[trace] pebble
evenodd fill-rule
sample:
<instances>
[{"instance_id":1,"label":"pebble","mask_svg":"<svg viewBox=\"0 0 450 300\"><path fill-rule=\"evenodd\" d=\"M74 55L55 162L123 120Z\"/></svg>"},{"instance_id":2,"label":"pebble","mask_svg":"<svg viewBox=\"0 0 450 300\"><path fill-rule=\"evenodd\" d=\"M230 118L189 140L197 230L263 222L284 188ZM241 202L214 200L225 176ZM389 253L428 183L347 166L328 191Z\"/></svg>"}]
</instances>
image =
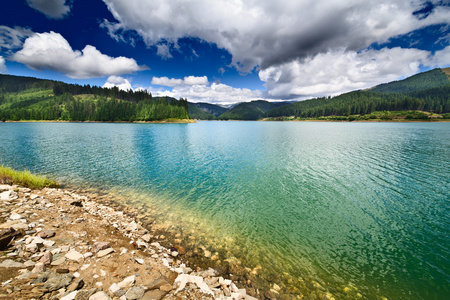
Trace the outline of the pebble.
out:
<instances>
[{"instance_id":1,"label":"pebble","mask_svg":"<svg viewBox=\"0 0 450 300\"><path fill-rule=\"evenodd\" d=\"M105 256L115 251L114 250L113 248L107 248L109 249L101 250L97 253L97 257L100 258Z\"/></svg>"}]
</instances>

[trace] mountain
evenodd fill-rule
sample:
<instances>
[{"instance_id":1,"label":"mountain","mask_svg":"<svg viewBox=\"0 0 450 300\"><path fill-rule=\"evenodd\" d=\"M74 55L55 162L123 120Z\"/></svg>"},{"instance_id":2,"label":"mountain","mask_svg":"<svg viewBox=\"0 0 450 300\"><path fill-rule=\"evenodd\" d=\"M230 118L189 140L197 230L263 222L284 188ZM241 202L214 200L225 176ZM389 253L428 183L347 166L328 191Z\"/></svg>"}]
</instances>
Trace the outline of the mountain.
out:
<instances>
[{"instance_id":1,"label":"mountain","mask_svg":"<svg viewBox=\"0 0 450 300\"><path fill-rule=\"evenodd\" d=\"M146 91L123 91L116 88L105 88L87 85L82 86L55 81L7 75L0 75L0 120L52 120L85 121L156 121L168 119L189 119L187 100L183 99L178 100L168 97L154 97Z\"/></svg>"},{"instance_id":2,"label":"mountain","mask_svg":"<svg viewBox=\"0 0 450 300\"><path fill-rule=\"evenodd\" d=\"M268 111L266 115L273 118L285 117L308 118L317 118L327 116L338 116L361 115L371 114L376 111L409 111L414 110L432 112L439 114L443 114L450 113L450 82L448 74L450 74L450 69L435 69L430 71L418 74L410 77L403 80L379 85L371 89L363 91L355 91L347 93L334 97L324 97L298 102Z\"/></svg>"},{"instance_id":3,"label":"mountain","mask_svg":"<svg viewBox=\"0 0 450 300\"><path fill-rule=\"evenodd\" d=\"M189 115L191 119L204 120L216 120L217 118L216 116L210 113L203 110L192 103L188 103Z\"/></svg>"},{"instance_id":4,"label":"mountain","mask_svg":"<svg viewBox=\"0 0 450 300\"><path fill-rule=\"evenodd\" d=\"M403 80L391 82L389 83L381 84L373 88L372 91L380 92L385 93L407 93L419 91L437 87L441 87L446 85L450 83L449 79L450 73L450 68L445 69L435 69L425 72L414 75Z\"/></svg>"},{"instance_id":5,"label":"mountain","mask_svg":"<svg viewBox=\"0 0 450 300\"><path fill-rule=\"evenodd\" d=\"M226 112L229 108L226 108L218 105L207 103L191 103L190 101L189 105L192 106L194 106L200 109L205 112L213 115L217 117Z\"/></svg>"},{"instance_id":6,"label":"mountain","mask_svg":"<svg viewBox=\"0 0 450 300\"><path fill-rule=\"evenodd\" d=\"M218 117L221 120L256 120L261 118L266 117L266 112L281 106L288 105L284 102L270 102L262 100L256 100L254 101L241 103L235 106Z\"/></svg>"}]
</instances>

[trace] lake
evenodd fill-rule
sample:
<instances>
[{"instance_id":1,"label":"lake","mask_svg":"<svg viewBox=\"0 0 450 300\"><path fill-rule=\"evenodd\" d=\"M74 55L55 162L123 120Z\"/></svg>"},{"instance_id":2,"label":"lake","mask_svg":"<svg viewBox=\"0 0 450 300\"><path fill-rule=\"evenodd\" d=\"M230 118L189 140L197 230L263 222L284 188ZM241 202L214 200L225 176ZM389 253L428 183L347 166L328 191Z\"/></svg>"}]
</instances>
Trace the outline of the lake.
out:
<instances>
[{"instance_id":1,"label":"lake","mask_svg":"<svg viewBox=\"0 0 450 300\"><path fill-rule=\"evenodd\" d=\"M125 204L137 207L156 224L175 233L186 243L190 243L215 260L226 261L233 266L240 266L263 284L270 286L275 283L286 293L317 297L333 296L337 299L353 299L359 297L371 299L445 299L450 293L450 123L342 123L320 122L212 122L192 124L31 123L0 123L0 163L18 169L26 168L38 173L53 176L67 185L105 190L120 196Z\"/></svg>"}]
</instances>

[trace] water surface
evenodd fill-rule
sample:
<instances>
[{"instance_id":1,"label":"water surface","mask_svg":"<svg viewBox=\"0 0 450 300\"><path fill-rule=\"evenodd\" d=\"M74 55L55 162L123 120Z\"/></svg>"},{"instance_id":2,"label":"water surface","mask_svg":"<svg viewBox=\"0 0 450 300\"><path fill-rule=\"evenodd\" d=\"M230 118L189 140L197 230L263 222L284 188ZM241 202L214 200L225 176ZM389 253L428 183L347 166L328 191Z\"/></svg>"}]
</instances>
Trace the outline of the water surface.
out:
<instances>
[{"instance_id":1,"label":"water surface","mask_svg":"<svg viewBox=\"0 0 450 300\"><path fill-rule=\"evenodd\" d=\"M254 268L260 266L264 272L258 276L267 282L276 281L285 292L301 294L312 297L329 293L337 298L354 298L360 295L364 298L415 299L445 299L450 293L450 234L450 123L321 123L279 122L201 122L196 124L6 123L0 124L0 163L19 169L27 168L37 172L54 176L64 183L123 191L131 205L147 208L161 219L180 225L182 233L224 259Z\"/></svg>"}]
</instances>

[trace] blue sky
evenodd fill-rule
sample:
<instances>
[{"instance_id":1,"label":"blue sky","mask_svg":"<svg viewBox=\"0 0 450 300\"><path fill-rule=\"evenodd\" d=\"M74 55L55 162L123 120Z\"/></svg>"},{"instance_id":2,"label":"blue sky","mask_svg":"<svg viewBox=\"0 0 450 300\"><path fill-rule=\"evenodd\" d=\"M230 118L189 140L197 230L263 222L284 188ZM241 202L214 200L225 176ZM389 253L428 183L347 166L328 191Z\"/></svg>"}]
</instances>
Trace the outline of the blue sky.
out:
<instances>
[{"instance_id":1,"label":"blue sky","mask_svg":"<svg viewBox=\"0 0 450 300\"><path fill-rule=\"evenodd\" d=\"M24 0L3 2L0 23L0 73L52 79L73 83L103 86L118 86L124 89L147 89L154 94L188 98L189 101L225 104L262 99L277 101L289 99L301 100L319 96L335 95L353 90L368 88L380 83L396 80L433 68L450 66L450 0L421 1L389 0L368 1L348 0L281 0L277 1L261 0L190 0Z\"/></svg>"}]
</instances>

